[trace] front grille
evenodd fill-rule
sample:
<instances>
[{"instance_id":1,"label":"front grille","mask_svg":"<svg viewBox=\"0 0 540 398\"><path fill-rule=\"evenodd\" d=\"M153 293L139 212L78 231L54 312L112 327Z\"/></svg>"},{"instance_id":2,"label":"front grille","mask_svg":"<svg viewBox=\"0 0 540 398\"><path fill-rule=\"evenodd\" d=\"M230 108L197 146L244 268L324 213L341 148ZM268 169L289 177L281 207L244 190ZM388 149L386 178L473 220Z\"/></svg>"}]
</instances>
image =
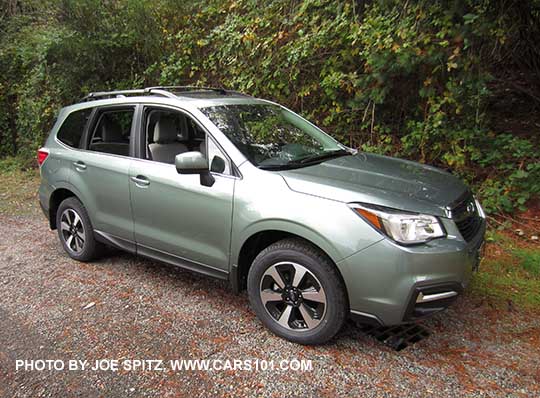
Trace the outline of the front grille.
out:
<instances>
[{"instance_id":1,"label":"front grille","mask_svg":"<svg viewBox=\"0 0 540 398\"><path fill-rule=\"evenodd\" d=\"M465 241L469 242L476 234L481 226L482 221L477 209L476 204L471 194L469 193L456 205L451 210L452 218L455 222L457 227Z\"/></svg>"},{"instance_id":2,"label":"front grille","mask_svg":"<svg viewBox=\"0 0 540 398\"><path fill-rule=\"evenodd\" d=\"M481 219L477 216L473 216L475 217L470 217L462 221L456 223L459 230L465 241L469 242L475 236L479 229L481 225Z\"/></svg>"}]
</instances>

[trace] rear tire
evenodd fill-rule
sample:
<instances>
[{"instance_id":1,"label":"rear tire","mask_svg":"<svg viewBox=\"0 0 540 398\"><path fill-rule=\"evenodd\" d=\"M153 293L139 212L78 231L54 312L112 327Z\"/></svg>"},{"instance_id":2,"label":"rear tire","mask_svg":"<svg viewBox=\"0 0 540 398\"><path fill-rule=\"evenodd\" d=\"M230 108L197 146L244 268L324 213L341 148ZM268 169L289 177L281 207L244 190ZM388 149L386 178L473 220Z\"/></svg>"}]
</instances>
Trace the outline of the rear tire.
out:
<instances>
[{"instance_id":1,"label":"rear tire","mask_svg":"<svg viewBox=\"0 0 540 398\"><path fill-rule=\"evenodd\" d=\"M298 344L322 344L333 338L342 327L347 317L348 303L345 286L337 269L330 259L318 249L299 239L286 239L277 242L264 249L254 260L248 275L248 293L251 306L264 325L277 335Z\"/></svg>"},{"instance_id":2,"label":"rear tire","mask_svg":"<svg viewBox=\"0 0 540 398\"><path fill-rule=\"evenodd\" d=\"M72 258L79 261L87 262L93 260L101 253L103 246L95 240L93 228L86 209L78 199L74 197L69 197L61 202L56 213L56 222L59 239L66 253Z\"/></svg>"}]
</instances>

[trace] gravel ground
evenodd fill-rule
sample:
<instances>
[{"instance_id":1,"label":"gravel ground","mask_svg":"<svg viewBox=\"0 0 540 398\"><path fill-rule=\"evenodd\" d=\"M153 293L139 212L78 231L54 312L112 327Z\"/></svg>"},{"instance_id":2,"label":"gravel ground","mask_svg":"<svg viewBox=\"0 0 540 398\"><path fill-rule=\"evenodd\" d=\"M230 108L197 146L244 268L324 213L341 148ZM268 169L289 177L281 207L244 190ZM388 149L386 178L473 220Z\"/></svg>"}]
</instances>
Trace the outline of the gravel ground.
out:
<instances>
[{"instance_id":1,"label":"gravel ground","mask_svg":"<svg viewBox=\"0 0 540 398\"><path fill-rule=\"evenodd\" d=\"M540 321L537 316L511 308L497 309L477 298L465 296L446 312L431 319L424 324L432 333L430 337L399 352L391 350L349 323L331 344L318 347L299 346L276 337L265 329L250 310L246 295L234 296L225 283L120 252L113 252L95 263L80 263L72 260L62 251L55 232L49 231L42 215L35 212L20 216L0 215L0 396L20 397L59 396L236 396L400 396L540 396ZM169 359L252 360L279 362L284 359L312 359L312 371L256 370L187 371L127 370L111 371L100 370L44 371L16 370L16 359L77 359L92 362L98 359L163 359L167 365Z\"/></svg>"}]
</instances>

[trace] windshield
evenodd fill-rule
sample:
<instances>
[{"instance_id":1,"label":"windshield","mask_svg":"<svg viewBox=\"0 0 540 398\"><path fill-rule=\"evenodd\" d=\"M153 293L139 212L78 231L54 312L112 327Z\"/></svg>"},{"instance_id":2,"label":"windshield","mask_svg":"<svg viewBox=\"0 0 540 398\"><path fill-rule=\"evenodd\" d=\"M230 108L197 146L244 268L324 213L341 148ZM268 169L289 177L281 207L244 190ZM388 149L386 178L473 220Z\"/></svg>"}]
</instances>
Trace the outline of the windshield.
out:
<instances>
[{"instance_id":1,"label":"windshield","mask_svg":"<svg viewBox=\"0 0 540 398\"><path fill-rule=\"evenodd\" d=\"M253 164L261 168L270 169L292 166L296 167L322 161L329 158L346 154L345 148L323 132L291 111L273 104L234 104L232 105L223 105L201 108L202 112L220 129Z\"/></svg>"}]
</instances>

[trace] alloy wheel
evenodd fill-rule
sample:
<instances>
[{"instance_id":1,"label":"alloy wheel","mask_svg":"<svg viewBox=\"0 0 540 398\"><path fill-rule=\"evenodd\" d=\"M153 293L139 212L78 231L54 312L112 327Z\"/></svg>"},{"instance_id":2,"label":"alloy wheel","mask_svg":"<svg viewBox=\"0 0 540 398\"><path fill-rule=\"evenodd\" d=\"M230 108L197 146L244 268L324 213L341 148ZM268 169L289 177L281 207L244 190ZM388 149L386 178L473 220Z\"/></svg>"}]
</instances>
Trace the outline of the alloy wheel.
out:
<instances>
[{"instance_id":1,"label":"alloy wheel","mask_svg":"<svg viewBox=\"0 0 540 398\"><path fill-rule=\"evenodd\" d=\"M85 230L80 216L75 210L68 208L62 212L60 229L65 243L69 250L76 254L80 253L84 249L85 239Z\"/></svg>"},{"instance_id":2,"label":"alloy wheel","mask_svg":"<svg viewBox=\"0 0 540 398\"><path fill-rule=\"evenodd\" d=\"M271 317L283 327L296 331L307 331L316 328L321 322L324 317L327 305L326 295L321 284L314 274L305 267L299 264L291 262L279 262L269 267L262 276L260 286L260 296L263 306Z\"/></svg>"}]
</instances>

